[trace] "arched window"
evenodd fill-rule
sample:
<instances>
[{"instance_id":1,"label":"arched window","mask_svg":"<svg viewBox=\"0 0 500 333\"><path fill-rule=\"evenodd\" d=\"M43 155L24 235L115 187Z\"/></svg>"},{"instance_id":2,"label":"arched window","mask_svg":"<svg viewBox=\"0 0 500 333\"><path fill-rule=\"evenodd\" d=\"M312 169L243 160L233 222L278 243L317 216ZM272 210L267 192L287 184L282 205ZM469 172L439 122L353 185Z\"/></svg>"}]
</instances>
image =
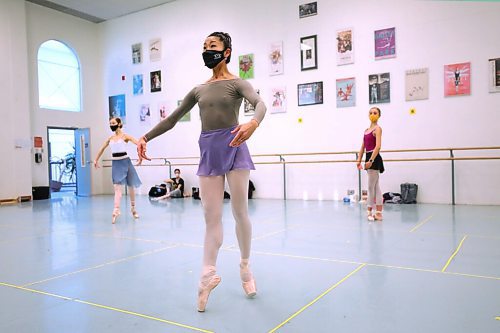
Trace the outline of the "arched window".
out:
<instances>
[{"instance_id":1,"label":"arched window","mask_svg":"<svg viewBox=\"0 0 500 333\"><path fill-rule=\"evenodd\" d=\"M81 111L81 101L80 68L77 56L73 50L63 43L55 40L50 40L43 43L38 50L38 74L39 108L78 112Z\"/></svg>"}]
</instances>

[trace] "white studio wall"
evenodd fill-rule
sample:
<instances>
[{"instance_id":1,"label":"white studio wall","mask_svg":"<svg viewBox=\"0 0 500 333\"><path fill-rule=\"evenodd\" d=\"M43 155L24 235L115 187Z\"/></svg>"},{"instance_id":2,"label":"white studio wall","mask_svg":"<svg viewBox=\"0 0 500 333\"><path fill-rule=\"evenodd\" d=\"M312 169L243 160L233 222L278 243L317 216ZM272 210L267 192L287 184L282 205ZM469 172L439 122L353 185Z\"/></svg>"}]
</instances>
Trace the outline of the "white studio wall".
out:
<instances>
[{"instance_id":1,"label":"white studio wall","mask_svg":"<svg viewBox=\"0 0 500 333\"><path fill-rule=\"evenodd\" d=\"M49 184L48 176L47 139L47 127L82 128L90 128L92 153L94 156L104 140L105 134L103 124L107 119L103 114L102 100L104 99L101 75L102 71L101 52L101 46L99 32L99 26L93 23L40 6L30 3L26 3L28 46L28 59L30 78L30 98L31 110L30 115L32 132L32 136L40 136L44 138L44 145L45 151L42 164L32 164L33 186L44 186ZM48 40L56 40L65 44L75 52L79 58L81 78L82 112L72 112L52 110L40 108L38 102L38 77L37 56L40 45ZM93 172L92 183L93 193L102 193L102 172Z\"/></svg>"},{"instance_id":2,"label":"white studio wall","mask_svg":"<svg viewBox=\"0 0 500 333\"><path fill-rule=\"evenodd\" d=\"M13 0L5 0L0 2L0 42L2 46L2 52L0 52L0 99L2 103L0 110L0 116L2 120L2 129L0 133L0 154L3 158L0 164L0 199L13 198L24 195L31 195L31 170L33 141L30 136L28 74L27 61L26 19L24 2Z\"/></svg>"},{"instance_id":3,"label":"white studio wall","mask_svg":"<svg viewBox=\"0 0 500 333\"><path fill-rule=\"evenodd\" d=\"M48 185L46 139L43 163L35 164L31 153L33 136L46 137L46 127L91 127L93 157L108 134L109 96L124 95L126 110L126 131L138 138L158 123L160 105L170 113L189 90L208 79L212 73L203 64L201 55L203 39L212 31L227 31L233 38L233 54L229 69L238 74L238 55L254 54L254 78L249 81L260 93L268 106L268 114L248 144L252 154L271 154L358 151L363 131L368 125L369 94L368 74L389 72L391 77L391 102L377 105L382 109L383 150L420 148L500 146L498 114L500 93L488 93L489 59L500 57L500 46L494 34L499 28L500 3L494 2L422 1L317 1L318 14L299 19L299 1L281 0L249 3L242 0L181 0L99 24L95 24L33 4L20 1L5 0L0 3L0 39L7 48L0 56L0 94L5 106L1 111L4 127L0 134L3 156L15 156L1 164L2 179L0 198L30 194L31 186ZM285 185L288 199L339 200L349 188L357 190L358 176L353 163L323 163L319 164L287 164L285 184L282 164L259 164L251 176L257 188L254 196L262 198L282 198ZM82 71L82 113L70 113L38 109L36 53L39 45L50 38L63 41L78 53ZM419 202L451 203L451 162L388 162L381 179L383 192L399 190L399 184L407 181L419 184ZM148 147L151 157L167 157L174 164L181 163L186 187L197 186L196 159L177 159L198 156L197 142L201 126L198 107L191 111L190 121L179 122L173 130L151 142ZM499 161L455 161L455 191L457 203L476 204L500 204L496 189L500 186ZM444 65L470 62L471 93L465 96L444 97ZM405 100L405 70L427 67L429 74L429 99L410 102ZM396 58L378 60L374 58L374 30L395 27L396 37ZM345 28L353 29L354 63L340 66L336 62L336 31ZM323 104L297 107L297 84L323 81ZM336 104L336 79L352 78L356 79L356 107L339 108ZM317 69L301 71L300 38L317 35ZM169 175L167 166L139 167L143 193ZM280 41L283 46L283 75L269 75L270 44ZM93 171L93 194L112 193L109 168ZM287 112L271 114L272 88L286 87ZM384 159L435 157L449 157L448 151L437 153L385 153ZM286 161L313 160L354 160L353 154L300 157L284 157ZM150 74L161 70L161 91L151 92ZM159 59L150 60L149 45L156 40L160 40L162 52ZM132 64L132 48L133 44L142 44L143 58L141 63ZM498 151L455 152L455 156L498 156ZM143 93L134 95L133 76L143 74ZM279 161L279 157L255 157L255 162ZM143 120L140 113L149 106L150 116ZM242 107L240 122L249 121ZM130 155L135 156L135 147L130 145Z\"/></svg>"},{"instance_id":4,"label":"white studio wall","mask_svg":"<svg viewBox=\"0 0 500 333\"><path fill-rule=\"evenodd\" d=\"M268 115L249 143L252 154L268 154L358 151L364 130L369 124L367 116L369 108L368 74L389 72L391 76L391 102L377 105L382 109L383 146L385 150L447 147L498 146L500 125L497 118L500 94L488 93L488 59L500 57L500 46L493 32L500 28L500 22L496 19L500 13L500 3L440 1L317 1L319 14L299 19L299 1L254 2L221 0L204 1L182 0L101 24L104 60L103 75L105 95L126 94L127 131L138 137L145 133L159 121L159 105L166 104L169 113L192 87L207 80L212 72L203 66L201 55L203 39L213 31L228 31L233 39L233 54L229 69L238 75L238 55L254 54L254 79L249 80L268 104ZM357 189L357 174L353 164L332 163L328 164L287 164L287 197L299 199L341 199L347 189ZM388 162L381 180L383 191L399 191L399 184L408 181L420 184L419 202L451 203L451 162ZM499 161L456 161L455 170L457 203L500 204L500 198L494 195L494 188L500 186L498 171ZM152 157L169 157L198 156L197 141L200 129L199 111L196 106L191 112L191 121L179 123L168 133L156 139L147 146ZM444 97L444 64L471 62L471 93L467 96ZM261 165L251 176L257 187L256 196L263 198L283 198L282 165ZM429 99L410 102L405 101L405 70L429 68ZM392 27L396 30L396 58L374 60L374 31ZM352 27L355 55L354 64L336 66L336 30ZM318 69L301 71L299 38L317 34ZM323 81L324 103L297 107L297 84ZM356 78L356 107L336 108L336 78ZM284 74L271 76L268 71L270 47L276 41L283 41ZM271 114L272 87L286 87L287 109L285 113ZM138 168L147 190L162 177L155 168ZM148 47L152 39L161 39L162 53L160 61L150 61ZM159 69L162 73L161 92L150 92L149 74ZM449 157L448 151L437 154L384 154L385 159L417 157ZM144 94L133 95L132 77L141 73L144 78ZM132 45L142 43L143 62L132 64ZM149 123L140 121L139 112L143 104L149 105L151 112ZM355 159L352 155L316 157L312 159ZM190 184L196 184L196 176L183 173ZM240 122L249 121L241 111ZM479 152L488 155L496 152Z\"/></svg>"}]
</instances>

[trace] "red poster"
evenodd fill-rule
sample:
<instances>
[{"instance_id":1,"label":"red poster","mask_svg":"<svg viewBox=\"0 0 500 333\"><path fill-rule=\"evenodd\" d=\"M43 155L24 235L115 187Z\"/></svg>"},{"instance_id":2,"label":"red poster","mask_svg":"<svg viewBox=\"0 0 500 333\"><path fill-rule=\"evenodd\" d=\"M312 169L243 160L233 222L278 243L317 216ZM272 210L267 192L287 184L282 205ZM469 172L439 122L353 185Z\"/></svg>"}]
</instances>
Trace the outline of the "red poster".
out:
<instances>
[{"instance_id":1,"label":"red poster","mask_svg":"<svg viewBox=\"0 0 500 333\"><path fill-rule=\"evenodd\" d=\"M471 73L470 62L462 63L446 65L444 67L444 92L445 96L466 95L470 95L470 87Z\"/></svg>"}]
</instances>

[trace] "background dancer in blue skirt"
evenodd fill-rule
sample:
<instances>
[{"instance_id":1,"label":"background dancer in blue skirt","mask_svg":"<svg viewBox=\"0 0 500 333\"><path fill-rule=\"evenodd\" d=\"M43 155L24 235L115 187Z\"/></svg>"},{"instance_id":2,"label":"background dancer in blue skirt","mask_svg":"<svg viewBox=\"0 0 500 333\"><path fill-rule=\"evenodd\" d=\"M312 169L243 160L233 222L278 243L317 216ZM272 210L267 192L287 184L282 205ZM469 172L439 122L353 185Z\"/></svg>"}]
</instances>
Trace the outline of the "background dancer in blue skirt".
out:
<instances>
[{"instance_id":1,"label":"background dancer in blue skirt","mask_svg":"<svg viewBox=\"0 0 500 333\"><path fill-rule=\"evenodd\" d=\"M206 224L203 264L198 293L198 311L204 312L210 292L218 285L221 279L216 273L216 263L219 249L223 242L222 212L225 177L227 179L231 194L231 202L233 215L236 221L236 233L241 254L240 274L244 291L249 298L256 295L255 281L249 267L252 229L248 214L248 196L249 172L255 168L245 141L249 139L265 116L266 106L260 97L249 83L230 73L227 67L231 57L231 38L227 33L215 32L207 37L203 45L203 58L206 66L213 70L213 75L208 81L195 87L186 95L181 104L170 116L161 122L149 132L139 139L138 148L139 159L149 159L146 155L146 143L169 130L188 112L198 103L199 104L202 130L199 140L200 152L200 162L197 174L200 181L200 192ZM244 97L255 107L255 114L248 123L238 124L239 109Z\"/></svg>"},{"instance_id":2,"label":"background dancer in blue skirt","mask_svg":"<svg viewBox=\"0 0 500 333\"><path fill-rule=\"evenodd\" d=\"M133 165L126 151L126 144L130 141L137 145L137 140L131 136L122 131L123 124L120 118L117 117L109 119L110 129L115 133L107 139L99 151L94 163L95 168L99 167L98 161L106 148L110 145L112 153L112 179L114 186L114 190L115 194L114 199L114 209L112 215L112 223L114 224L120 213L120 203L122 195L122 185L127 185L130 198L132 216L135 218L139 217L135 207L135 192L134 188L140 186L141 182Z\"/></svg>"}]
</instances>

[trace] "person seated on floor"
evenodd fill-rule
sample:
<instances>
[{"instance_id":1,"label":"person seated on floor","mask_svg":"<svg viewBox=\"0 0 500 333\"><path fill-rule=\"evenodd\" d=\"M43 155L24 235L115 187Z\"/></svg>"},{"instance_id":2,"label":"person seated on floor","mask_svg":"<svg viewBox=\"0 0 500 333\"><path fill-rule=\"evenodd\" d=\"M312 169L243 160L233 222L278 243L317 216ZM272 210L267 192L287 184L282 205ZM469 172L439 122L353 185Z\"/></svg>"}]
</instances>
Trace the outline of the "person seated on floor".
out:
<instances>
[{"instance_id":1,"label":"person seated on floor","mask_svg":"<svg viewBox=\"0 0 500 333\"><path fill-rule=\"evenodd\" d=\"M163 181L167 184L167 192L165 195L152 199L157 201L160 200L171 198L183 198L184 196L184 181L180 176L181 173L179 168L174 170L175 178L170 178Z\"/></svg>"}]
</instances>

